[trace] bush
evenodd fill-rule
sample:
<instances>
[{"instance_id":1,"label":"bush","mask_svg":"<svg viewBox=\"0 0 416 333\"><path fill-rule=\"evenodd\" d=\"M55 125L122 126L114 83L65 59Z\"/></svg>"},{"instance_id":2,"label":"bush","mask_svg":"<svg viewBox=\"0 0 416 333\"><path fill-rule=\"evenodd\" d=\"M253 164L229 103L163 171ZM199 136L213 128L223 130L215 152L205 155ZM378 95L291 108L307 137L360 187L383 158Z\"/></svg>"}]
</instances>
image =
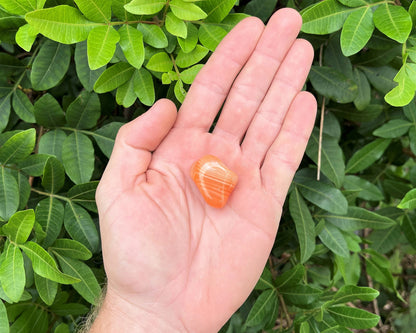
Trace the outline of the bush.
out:
<instances>
[{"instance_id":1,"label":"bush","mask_svg":"<svg viewBox=\"0 0 416 333\"><path fill-rule=\"evenodd\" d=\"M1 224L0 287L0 332L74 332L99 297L104 280L94 193L110 154L116 134L121 125L144 112L157 98L167 97L180 104L194 78L218 43L235 24L248 15L255 15L266 21L277 8L277 0L234 1L230 0L183 1L123 0L103 1L71 0L0 0L0 218ZM399 4L391 1L351 0L298 1L288 0L283 5L301 10L304 22L302 36L310 41L316 49L316 61L310 73L307 88L315 93L320 105L320 120L312 135L302 164L294 179L274 247L267 266L253 293L224 327L221 332L349 332L377 327L377 331L411 332L416 324L416 289L411 278L415 273L416 224L415 220L416 148L416 106L414 98L416 87L416 35L413 28L416 17L416 3L404 0Z\"/></svg>"}]
</instances>

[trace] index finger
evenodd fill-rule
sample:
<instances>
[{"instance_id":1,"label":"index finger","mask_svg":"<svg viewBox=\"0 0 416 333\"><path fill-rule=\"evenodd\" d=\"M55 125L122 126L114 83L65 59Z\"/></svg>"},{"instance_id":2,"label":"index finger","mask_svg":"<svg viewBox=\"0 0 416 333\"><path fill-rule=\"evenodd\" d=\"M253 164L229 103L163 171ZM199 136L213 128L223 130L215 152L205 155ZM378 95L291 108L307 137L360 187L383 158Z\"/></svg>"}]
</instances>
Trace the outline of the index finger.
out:
<instances>
[{"instance_id":1,"label":"index finger","mask_svg":"<svg viewBox=\"0 0 416 333\"><path fill-rule=\"evenodd\" d=\"M261 20L255 17L250 17L241 21L221 42L206 64L201 70L195 79L178 114L177 122L175 123L175 127L192 127L201 128L204 132L209 129L221 107L233 83L235 78L247 61L254 49L264 29L264 25Z\"/></svg>"}]
</instances>

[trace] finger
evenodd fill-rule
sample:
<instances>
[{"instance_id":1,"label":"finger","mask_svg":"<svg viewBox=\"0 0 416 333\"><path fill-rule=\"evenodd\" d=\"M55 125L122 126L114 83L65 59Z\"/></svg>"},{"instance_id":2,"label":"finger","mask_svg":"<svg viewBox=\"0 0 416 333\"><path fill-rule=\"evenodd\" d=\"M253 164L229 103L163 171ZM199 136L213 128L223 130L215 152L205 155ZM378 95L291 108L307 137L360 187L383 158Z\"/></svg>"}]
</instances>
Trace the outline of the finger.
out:
<instances>
[{"instance_id":1,"label":"finger","mask_svg":"<svg viewBox=\"0 0 416 333\"><path fill-rule=\"evenodd\" d=\"M275 197L282 206L293 177L302 159L310 135L313 127L316 114L316 101L313 95L307 92L300 92L295 98L287 114L279 134L267 153L267 154L261 169L262 182L265 189Z\"/></svg>"},{"instance_id":2,"label":"finger","mask_svg":"<svg viewBox=\"0 0 416 333\"><path fill-rule=\"evenodd\" d=\"M195 79L179 112L177 121L174 127L193 127L200 128L205 131L209 129L222 105L236 76L244 65L252 52L264 28L264 26L260 19L254 17L250 17L243 20L225 37Z\"/></svg>"},{"instance_id":3,"label":"finger","mask_svg":"<svg viewBox=\"0 0 416 333\"><path fill-rule=\"evenodd\" d=\"M302 88L306 79L313 59L314 53L312 46L306 40L298 39L292 46L275 77L273 82L266 96L250 124L242 144L242 150L244 154L256 164L261 165L268 150L278 134L287 112L294 98Z\"/></svg>"},{"instance_id":4,"label":"finger","mask_svg":"<svg viewBox=\"0 0 416 333\"><path fill-rule=\"evenodd\" d=\"M301 17L295 10L287 8L278 11L272 16L261 37L253 53L234 83L215 128L214 133L236 141L240 143L254 115L264 98L277 71L286 55L296 38L300 30L302 22Z\"/></svg>"},{"instance_id":5,"label":"finger","mask_svg":"<svg viewBox=\"0 0 416 333\"><path fill-rule=\"evenodd\" d=\"M145 173L151 160L152 153L162 141L172 127L175 121L177 112L174 104L170 100L162 99L157 102L145 113L127 124L122 126L117 135L111 157L102 178L101 183L115 184L115 187L121 190L134 186L137 182L137 178Z\"/></svg>"}]
</instances>

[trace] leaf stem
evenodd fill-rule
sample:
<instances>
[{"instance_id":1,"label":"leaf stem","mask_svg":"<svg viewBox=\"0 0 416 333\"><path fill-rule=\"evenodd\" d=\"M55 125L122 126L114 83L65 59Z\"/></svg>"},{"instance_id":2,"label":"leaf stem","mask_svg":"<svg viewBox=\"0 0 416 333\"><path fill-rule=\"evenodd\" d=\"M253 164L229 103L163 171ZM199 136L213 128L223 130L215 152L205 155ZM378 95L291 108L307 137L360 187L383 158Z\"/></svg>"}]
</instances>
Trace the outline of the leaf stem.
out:
<instances>
[{"instance_id":1,"label":"leaf stem","mask_svg":"<svg viewBox=\"0 0 416 333\"><path fill-rule=\"evenodd\" d=\"M65 201L69 203L71 203L71 200L69 198L59 195L51 193L38 190L34 188L31 188L31 192L32 191L41 195L52 197Z\"/></svg>"}]
</instances>

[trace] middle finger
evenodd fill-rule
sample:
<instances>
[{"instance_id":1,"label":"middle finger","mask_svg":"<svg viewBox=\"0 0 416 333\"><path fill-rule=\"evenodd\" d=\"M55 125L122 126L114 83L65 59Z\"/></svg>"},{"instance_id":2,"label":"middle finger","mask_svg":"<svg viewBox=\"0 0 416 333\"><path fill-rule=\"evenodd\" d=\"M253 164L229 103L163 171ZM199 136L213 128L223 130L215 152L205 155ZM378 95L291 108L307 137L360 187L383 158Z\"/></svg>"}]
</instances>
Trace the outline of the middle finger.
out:
<instances>
[{"instance_id":1,"label":"middle finger","mask_svg":"<svg viewBox=\"0 0 416 333\"><path fill-rule=\"evenodd\" d=\"M266 94L273 79L288 51L295 40L299 32L302 23L300 15L294 10L286 8L278 11L272 16L256 47L247 63L235 81L230 92L214 130L213 133L224 137L229 140L240 143L254 115Z\"/></svg>"}]
</instances>

